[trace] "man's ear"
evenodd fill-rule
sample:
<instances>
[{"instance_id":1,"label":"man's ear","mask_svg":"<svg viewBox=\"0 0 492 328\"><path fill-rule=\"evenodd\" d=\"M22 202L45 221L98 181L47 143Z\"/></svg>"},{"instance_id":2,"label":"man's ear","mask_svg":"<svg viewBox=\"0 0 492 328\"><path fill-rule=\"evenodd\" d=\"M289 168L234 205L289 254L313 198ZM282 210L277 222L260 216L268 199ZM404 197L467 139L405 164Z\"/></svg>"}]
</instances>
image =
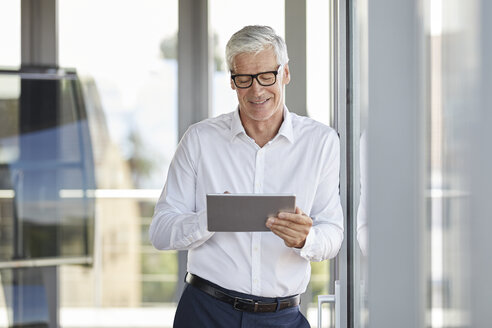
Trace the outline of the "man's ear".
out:
<instances>
[{"instance_id":1,"label":"man's ear","mask_svg":"<svg viewBox=\"0 0 492 328\"><path fill-rule=\"evenodd\" d=\"M283 76L282 83L286 85L289 84L291 76L290 75L290 70L288 64L285 64L283 68Z\"/></svg>"},{"instance_id":2,"label":"man's ear","mask_svg":"<svg viewBox=\"0 0 492 328\"><path fill-rule=\"evenodd\" d=\"M236 90L236 87L231 77L230 79L231 89L234 90Z\"/></svg>"}]
</instances>

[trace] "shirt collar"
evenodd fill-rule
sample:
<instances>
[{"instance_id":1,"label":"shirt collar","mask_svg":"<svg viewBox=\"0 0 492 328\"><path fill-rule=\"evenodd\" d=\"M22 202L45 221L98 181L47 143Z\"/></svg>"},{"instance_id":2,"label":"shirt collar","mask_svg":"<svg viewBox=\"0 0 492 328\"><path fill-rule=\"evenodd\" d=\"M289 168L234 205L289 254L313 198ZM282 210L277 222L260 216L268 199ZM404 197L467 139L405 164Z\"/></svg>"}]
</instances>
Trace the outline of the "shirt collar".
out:
<instances>
[{"instance_id":1,"label":"shirt collar","mask_svg":"<svg viewBox=\"0 0 492 328\"><path fill-rule=\"evenodd\" d=\"M285 105L284 104L284 108L283 117L284 119L282 124L279 130L278 135L282 135L292 143L294 143L295 140L294 135L292 123L292 115L289 111Z\"/></svg>"},{"instance_id":2,"label":"shirt collar","mask_svg":"<svg viewBox=\"0 0 492 328\"><path fill-rule=\"evenodd\" d=\"M237 135L241 133L245 133L245 131L240 119L239 112L239 105L234 112L232 118L230 130L230 141L232 142Z\"/></svg>"},{"instance_id":3,"label":"shirt collar","mask_svg":"<svg viewBox=\"0 0 492 328\"><path fill-rule=\"evenodd\" d=\"M292 124L292 115L284 104L283 115L283 121L278 133L278 134L283 136L292 143L295 141L294 136ZM237 135L242 133L246 134L239 115L239 108L238 106L233 115L231 123L230 132L230 141L232 142Z\"/></svg>"}]
</instances>

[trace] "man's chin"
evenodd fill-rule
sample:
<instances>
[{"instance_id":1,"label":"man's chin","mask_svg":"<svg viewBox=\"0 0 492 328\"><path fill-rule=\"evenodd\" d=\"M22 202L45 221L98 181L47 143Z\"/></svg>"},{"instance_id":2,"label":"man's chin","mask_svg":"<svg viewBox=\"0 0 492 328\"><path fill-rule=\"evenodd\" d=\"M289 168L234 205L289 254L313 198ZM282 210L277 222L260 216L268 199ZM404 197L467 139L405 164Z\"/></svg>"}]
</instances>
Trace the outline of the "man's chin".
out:
<instances>
[{"instance_id":1,"label":"man's chin","mask_svg":"<svg viewBox=\"0 0 492 328\"><path fill-rule=\"evenodd\" d=\"M254 108L248 106L248 108L244 111L243 112L249 119L254 121L261 122L270 120L278 112L270 107L259 108L255 107L252 107Z\"/></svg>"}]
</instances>

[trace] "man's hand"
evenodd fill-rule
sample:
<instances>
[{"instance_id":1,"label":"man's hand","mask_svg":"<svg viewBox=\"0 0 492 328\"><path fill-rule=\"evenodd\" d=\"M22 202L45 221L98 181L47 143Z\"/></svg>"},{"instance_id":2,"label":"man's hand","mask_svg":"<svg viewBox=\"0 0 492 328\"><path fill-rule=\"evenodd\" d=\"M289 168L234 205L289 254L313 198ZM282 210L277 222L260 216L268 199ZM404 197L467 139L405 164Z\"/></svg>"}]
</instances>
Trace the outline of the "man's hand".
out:
<instances>
[{"instance_id":1,"label":"man's hand","mask_svg":"<svg viewBox=\"0 0 492 328\"><path fill-rule=\"evenodd\" d=\"M285 246L291 247L302 248L304 245L308 234L313 223L312 219L301 211L299 207L296 207L295 213L280 212L277 217L270 217L267 219L266 226L275 234L284 240Z\"/></svg>"}]
</instances>

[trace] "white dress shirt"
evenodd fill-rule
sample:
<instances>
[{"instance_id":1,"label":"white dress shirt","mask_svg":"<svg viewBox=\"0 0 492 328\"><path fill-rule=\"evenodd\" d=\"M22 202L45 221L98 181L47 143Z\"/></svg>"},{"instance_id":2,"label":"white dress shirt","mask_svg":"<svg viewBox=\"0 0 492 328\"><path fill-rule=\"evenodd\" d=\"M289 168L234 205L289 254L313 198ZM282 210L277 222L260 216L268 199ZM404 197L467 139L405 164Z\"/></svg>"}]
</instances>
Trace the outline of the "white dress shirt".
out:
<instances>
[{"instance_id":1,"label":"white dress shirt","mask_svg":"<svg viewBox=\"0 0 492 328\"><path fill-rule=\"evenodd\" d=\"M343 216L339 195L339 140L335 130L309 118L290 113L285 106L283 122L277 135L261 149L246 133L241 123L238 110L191 125L179 144L169 169L166 183L157 205L149 231L150 241L159 250L188 250L188 271L225 288L244 293L267 297L282 297L304 292L310 279L310 261L321 261L336 256L343 240ZM313 219L313 225L302 249L290 248L285 245L283 240L271 232L209 232L207 228L206 193L222 193L226 191L233 193L290 193L296 195L296 206Z\"/></svg>"}]
</instances>

